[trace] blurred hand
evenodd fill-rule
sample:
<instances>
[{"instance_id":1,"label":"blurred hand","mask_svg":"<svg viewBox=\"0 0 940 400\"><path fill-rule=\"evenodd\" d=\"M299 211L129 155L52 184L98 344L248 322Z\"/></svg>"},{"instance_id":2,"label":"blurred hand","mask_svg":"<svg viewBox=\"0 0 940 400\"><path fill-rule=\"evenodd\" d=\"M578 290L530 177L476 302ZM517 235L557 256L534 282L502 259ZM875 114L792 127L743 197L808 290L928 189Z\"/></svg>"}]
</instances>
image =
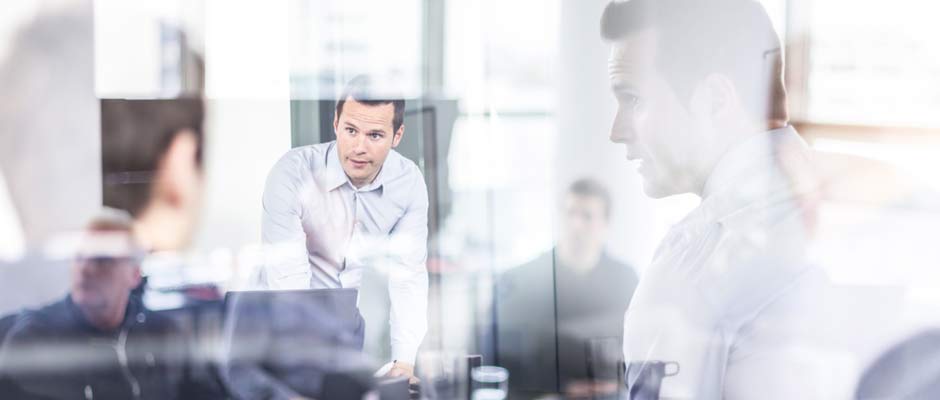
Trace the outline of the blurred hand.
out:
<instances>
[{"instance_id":1,"label":"blurred hand","mask_svg":"<svg viewBox=\"0 0 940 400\"><path fill-rule=\"evenodd\" d=\"M616 393L618 389L618 381L601 381L581 380L569 383L565 389L565 397L569 399L589 399L598 396L608 395Z\"/></svg>"},{"instance_id":2,"label":"blurred hand","mask_svg":"<svg viewBox=\"0 0 940 400\"><path fill-rule=\"evenodd\" d=\"M408 376L410 384L419 384L419 379L414 376L414 366L408 363L401 362L399 361L395 361L392 367L386 375L388 377L393 377Z\"/></svg>"}]
</instances>

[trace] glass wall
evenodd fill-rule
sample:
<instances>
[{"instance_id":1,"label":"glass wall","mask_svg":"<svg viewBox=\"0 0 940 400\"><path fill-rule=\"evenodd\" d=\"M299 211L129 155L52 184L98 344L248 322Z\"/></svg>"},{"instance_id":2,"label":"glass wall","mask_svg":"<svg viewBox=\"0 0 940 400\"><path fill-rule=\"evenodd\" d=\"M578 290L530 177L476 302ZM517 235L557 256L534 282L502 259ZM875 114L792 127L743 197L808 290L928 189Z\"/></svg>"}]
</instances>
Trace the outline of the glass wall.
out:
<instances>
[{"instance_id":1,"label":"glass wall","mask_svg":"<svg viewBox=\"0 0 940 400\"><path fill-rule=\"evenodd\" d=\"M755 398L771 391L788 398L865 398L910 393L931 397L940 372L932 369L939 284L933 240L938 220L937 104L940 74L934 6L910 0L884 4L835 0L628 0L395 1L178 1L59 0L13 2L0 18L0 159L0 355L0 398L124 398L357 398L391 389L429 398L692 398ZM421 379L394 387L397 375Z\"/></svg>"}]
</instances>

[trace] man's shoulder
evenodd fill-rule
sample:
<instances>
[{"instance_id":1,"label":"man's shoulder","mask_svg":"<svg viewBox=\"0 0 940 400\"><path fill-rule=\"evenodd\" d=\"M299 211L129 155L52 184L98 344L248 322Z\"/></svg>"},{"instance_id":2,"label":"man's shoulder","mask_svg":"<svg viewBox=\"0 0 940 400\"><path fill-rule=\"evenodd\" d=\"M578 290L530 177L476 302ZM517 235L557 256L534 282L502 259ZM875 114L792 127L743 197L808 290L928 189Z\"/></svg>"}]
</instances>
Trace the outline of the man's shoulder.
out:
<instances>
[{"instance_id":1,"label":"man's shoulder","mask_svg":"<svg viewBox=\"0 0 940 400\"><path fill-rule=\"evenodd\" d=\"M325 171L327 163L327 155L334 142L329 142L292 148L278 159L269 172L266 181L266 191L277 188L292 187L296 188L310 183L319 171Z\"/></svg>"},{"instance_id":2,"label":"man's shoulder","mask_svg":"<svg viewBox=\"0 0 940 400\"><path fill-rule=\"evenodd\" d=\"M402 179L403 181L412 182L417 179L423 181L423 174L415 162L392 149L389 153L384 163L383 168L388 168L392 173L389 179L394 180Z\"/></svg>"},{"instance_id":3,"label":"man's shoulder","mask_svg":"<svg viewBox=\"0 0 940 400\"><path fill-rule=\"evenodd\" d=\"M542 278L541 280L552 279L553 275L554 258L552 250L540 254L524 263L506 270L499 275L499 283L503 285L522 285L527 284L531 285Z\"/></svg>"},{"instance_id":4,"label":"man's shoulder","mask_svg":"<svg viewBox=\"0 0 940 400\"><path fill-rule=\"evenodd\" d=\"M10 336L18 336L29 337L46 332L60 332L65 328L71 326L72 316L66 300L63 299L36 309L28 309L21 312L17 317L10 331Z\"/></svg>"},{"instance_id":5,"label":"man's shoulder","mask_svg":"<svg viewBox=\"0 0 940 400\"><path fill-rule=\"evenodd\" d=\"M617 277L618 282L627 281L631 281L635 287L638 280L638 277L635 268L630 264L612 256L605 251L601 256L599 263L600 270Z\"/></svg>"},{"instance_id":6,"label":"man's shoulder","mask_svg":"<svg viewBox=\"0 0 940 400\"><path fill-rule=\"evenodd\" d=\"M326 155L334 145L334 142L320 143L293 148L284 153L276 163L273 170L277 170L287 168L295 168L302 165L313 168L325 166Z\"/></svg>"}]
</instances>

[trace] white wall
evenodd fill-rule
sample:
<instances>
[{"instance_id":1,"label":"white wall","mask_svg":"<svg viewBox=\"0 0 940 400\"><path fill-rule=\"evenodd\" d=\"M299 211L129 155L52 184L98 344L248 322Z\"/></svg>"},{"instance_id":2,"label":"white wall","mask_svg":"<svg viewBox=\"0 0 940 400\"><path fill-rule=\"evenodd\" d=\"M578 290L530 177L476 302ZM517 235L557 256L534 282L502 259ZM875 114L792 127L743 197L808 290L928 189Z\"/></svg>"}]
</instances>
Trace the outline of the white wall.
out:
<instances>
[{"instance_id":1,"label":"white wall","mask_svg":"<svg viewBox=\"0 0 940 400\"><path fill-rule=\"evenodd\" d=\"M209 0L206 5L206 90L208 98L205 205L194 247L197 252L226 248L236 251L247 245L257 244L260 240L261 198L266 175L278 158L290 149L290 115L289 98L287 2Z\"/></svg>"}]
</instances>

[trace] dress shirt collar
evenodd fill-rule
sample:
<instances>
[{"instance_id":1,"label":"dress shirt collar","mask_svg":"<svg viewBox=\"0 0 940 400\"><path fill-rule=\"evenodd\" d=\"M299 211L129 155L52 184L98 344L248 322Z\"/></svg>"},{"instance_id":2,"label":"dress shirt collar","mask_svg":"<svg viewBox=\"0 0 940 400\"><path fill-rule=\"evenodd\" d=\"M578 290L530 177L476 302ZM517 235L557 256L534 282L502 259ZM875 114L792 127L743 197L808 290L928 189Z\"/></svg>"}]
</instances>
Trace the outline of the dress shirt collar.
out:
<instances>
[{"instance_id":1,"label":"dress shirt collar","mask_svg":"<svg viewBox=\"0 0 940 400\"><path fill-rule=\"evenodd\" d=\"M788 167L782 163L782 157L795 158L797 163L808 162L808 146L791 126L759 133L729 150L719 161L706 182L703 192L702 208L707 219L723 221L751 205L767 205L791 198L795 193L806 190L794 180L800 177L793 175Z\"/></svg>"},{"instance_id":2,"label":"dress shirt collar","mask_svg":"<svg viewBox=\"0 0 940 400\"><path fill-rule=\"evenodd\" d=\"M357 189L350 181L342 167L339 152L334 140L329 146L326 157L326 179L327 188L330 192L346 184L358 191L365 192L379 190L379 194L382 194L385 180L388 175L392 173L394 163L389 161L398 154L391 149L379 172L373 182Z\"/></svg>"}]
</instances>

